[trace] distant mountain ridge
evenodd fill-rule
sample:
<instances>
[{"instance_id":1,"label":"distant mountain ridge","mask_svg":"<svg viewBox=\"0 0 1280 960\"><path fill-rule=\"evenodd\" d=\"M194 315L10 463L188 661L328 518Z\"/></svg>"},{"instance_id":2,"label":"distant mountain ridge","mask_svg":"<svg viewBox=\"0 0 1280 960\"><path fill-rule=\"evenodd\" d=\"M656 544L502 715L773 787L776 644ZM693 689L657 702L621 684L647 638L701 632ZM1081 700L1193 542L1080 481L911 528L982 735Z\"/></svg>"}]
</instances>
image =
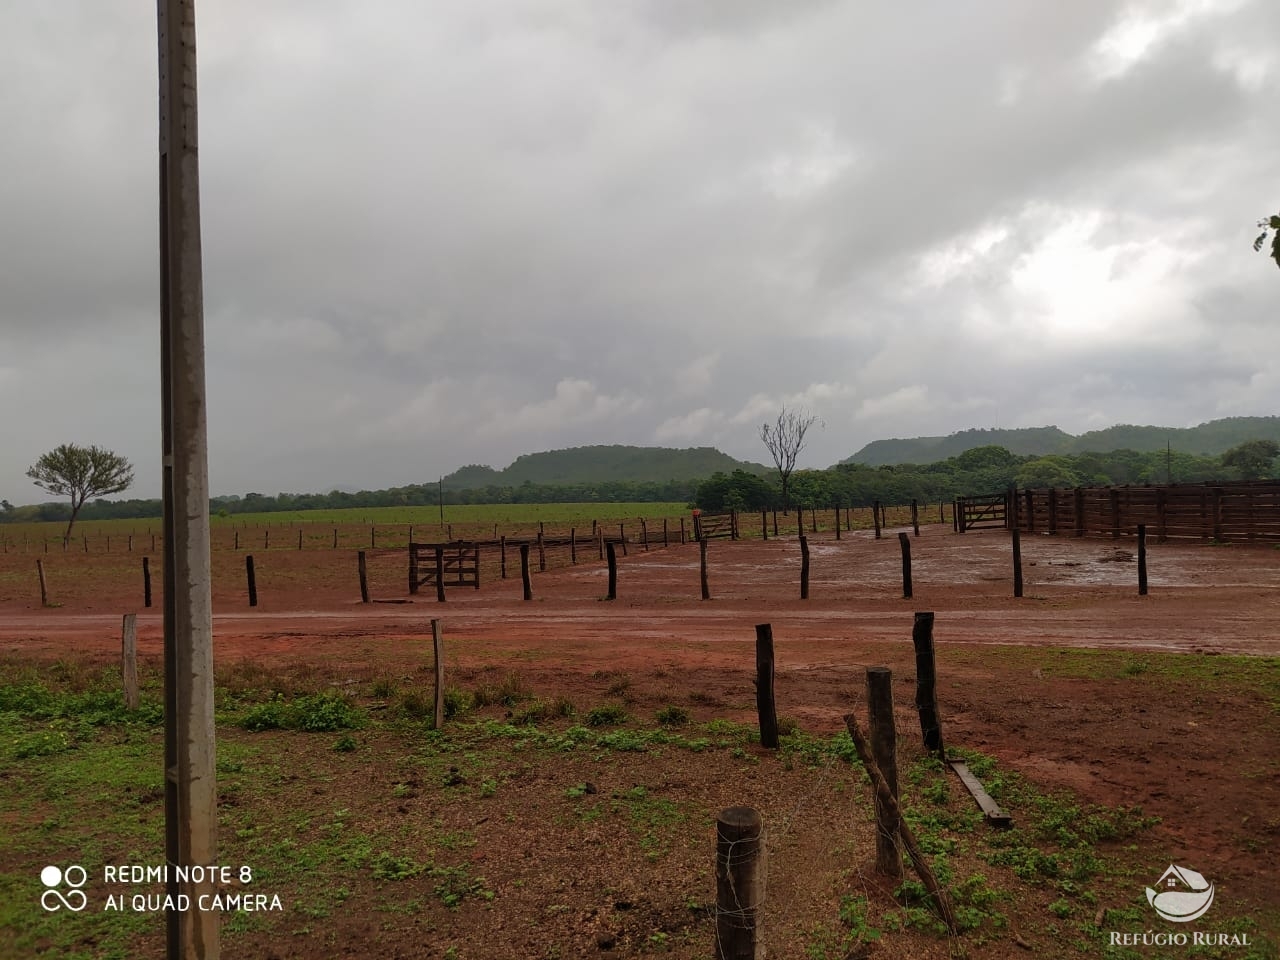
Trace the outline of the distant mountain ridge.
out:
<instances>
[{"instance_id":1,"label":"distant mountain ridge","mask_svg":"<svg viewBox=\"0 0 1280 960\"><path fill-rule=\"evenodd\" d=\"M1179 428L1122 424L1073 436L1055 426L1005 429L969 429L946 436L878 440L867 444L843 462L875 466L909 463L926 464L954 457L976 447L996 445L1020 455L1070 454L1128 449L1143 452L1164 450L1167 444L1177 451L1205 456L1216 456L1248 440L1268 439L1280 442L1280 416L1227 418L1210 421L1191 428Z\"/></svg>"},{"instance_id":2,"label":"distant mountain ridge","mask_svg":"<svg viewBox=\"0 0 1280 960\"><path fill-rule=\"evenodd\" d=\"M759 464L738 460L711 447L688 448L684 449L617 445L595 445L522 455L502 471L483 465L467 465L445 476L442 482L445 489L473 489L491 486L514 487L527 482L537 484L574 484L618 481L659 483L674 480L701 480L720 472L730 473L738 469L763 474L767 469Z\"/></svg>"}]
</instances>

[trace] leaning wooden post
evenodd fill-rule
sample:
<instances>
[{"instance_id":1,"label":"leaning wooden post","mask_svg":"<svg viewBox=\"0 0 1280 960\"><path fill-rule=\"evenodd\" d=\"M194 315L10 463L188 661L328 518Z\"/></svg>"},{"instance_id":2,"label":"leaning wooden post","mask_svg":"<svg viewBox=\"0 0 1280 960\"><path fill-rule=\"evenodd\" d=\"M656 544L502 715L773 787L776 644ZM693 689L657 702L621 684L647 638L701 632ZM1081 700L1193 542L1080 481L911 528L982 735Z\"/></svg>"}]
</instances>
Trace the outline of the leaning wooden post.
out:
<instances>
[{"instance_id":1,"label":"leaning wooden post","mask_svg":"<svg viewBox=\"0 0 1280 960\"><path fill-rule=\"evenodd\" d=\"M533 597L532 593L529 566L529 543L522 543L520 546L521 570L523 589L523 599L526 601L531 601Z\"/></svg>"},{"instance_id":2,"label":"leaning wooden post","mask_svg":"<svg viewBox=\"0 0 1280 960\"><path fill-rule=\"evenodd\" d=\"M800 537L801 559L800 584L800 598L806 601L809 597L809 585L810 557L807 539L802 532Z\"/></svg>"},{"instance_id":3,"label":"leaning wooden post","mask_svg":"<svg viewBox=\"0 0 1280 960\"><path fill-rule=\"evenodd\" d=\"M151 576L149 566L149 557L145 556L142 559L142 564L144 587L144 606L149 609L152 605L152 595Z\"/></svg>"},{"instance_id":4,"label":"leaning wooden post","mask_svg":"<svg viewBox=\"0 0 1280 960\"><path fill-rule=\"evenodd\" d=\"M1013 590L1015 599L1023 597L1023 578L1020 543L1020 533L1017 527L1013 527L1011 531L1013 568Z\"/></svg>"},{"instance_id":5,"label":"leaning wooden post","mask_svg":"<svg viewBox=\"0 0 1280 960\"><path fill-rule=\"evenodd\" d=\"M137 639L136 626L137 614L130 613L123 616L122 631L122 677L124 698L126 709L130 711L138 710L139 699L136 643Z\"/></svg>"},{"instance_id":6,"label":"leaning wooden post","mask_svg":"<svg viewBox=\"0 0 1280 960\"><path fill-rule=\"evenodd\" d=\"M936 698L936 680L933 635L934 613L930 612L915 612L912 638L916 656L917 685L915 703L920 719L924 746L945 762L945 753Z\"/></svg>"},{"instance_id":7,"label":"leaning wooden post","mask_svg":"<svg viewBox=\"0 0 1280 960\"><path fill-rule=\"evenodd\" d=\"M40 591L41 595L41 604L42 608L48 606L47 586L44 568L41 560L37 558L37 567Z\"/></svg>"},{"instance_id":8,"label":"leaning wooden post","mask_svg":"<svg viewBox=\"0 0 1280 960\"><path fill-rule=\"evenodd\" d=\"M444 580L444 549L442 545L437 545L434 552L435 556L435 573L437 600L439 602L445 602L446 598Z\"/></svg>"},{"instance_id":9,"label":"leaning wooden post","mask_svg":"<svg viewBox=\"0 0 1280 960\"><path fill-rule=\"evenodd\" d=\"M249 604L251 607L255 607L258 601L256 583L254 560L252 555L246 555L245 562Z\"/></svg>"},{"instance_id":10,"label":"leaning wooden post","mask_svg":"<svg viewBox=\"0 0 1280 960\"><path fill-rule=\"evenodd\" d=\"M892 689L892 675L888 666L871 666L866 668L866 681L871 753L895 800L899 797L896 760L896 733ZM903 865L897 841L900 825L900 816L882 801L877 790L875 801L876 833L876 871L892 878L902 877Z\"/></svg>"},{"instance_id":11,"label":"leaning wooden post","mask_svg":"<svg viewBox=\"0 0 1280 960\"><path fill-rule=\"evenodd\" d=\"M370 603L368 586L366 553L363 549L357 552L358 577L361 597L361 602L365 604ZM417 593L417 581L416 576L417 570L416 561L411 550L410 593Z\"/></svg>"},{"instance_id":12,"label":"leaning wooden post","mask_svg":"<svg viewBox=\"0 0 1280 960\"><path fill-rule=\"evenodd\" d=\"M704 539L699 541L700 557L700 570L701 598L704 600L709 600L710 596L708 576L707 555L707 541Z\"/></svg>"},{"instance_id":13,"label":"leaning wooden post","mask_svg":"<svg viewBox=\"0 0 1280 960\"><path fill-rule=\"evenodd\" d=\"M882 535L880 505L880 501L874 500L872 505L874 529L874 535L876 539L880 539Z\"/></svg>"},{"instance_id":14,"label":"leaning wooden post","mask_svg":"<svg viewBox=\"0 0 1280 960\"><path fill-rule=\"evenodd\" d=\"M617 582L617 562L615 544L611 541L606 544L606 549L608 568L608 578L607 599L611 601L616 600Z\"/></svg>"},{"instance_id":15,"label":"leaning wooden post","mask_svg":"<svg viewBox=\"0 0 1280 960\"><path fill-rule=\"evenodd\" d=\"M434 702L434 730L442 729L445 717L445 685L442 632L439 620L432 618L431 623L434 657L434 677L435 681Z\"/></svg>"},{"instance_id":16,"label":"leaning wooden post","mask_svg":"<svg viewBox=\"0 0 1280 960\"><path fill-rule=\"evenodd\" d=\"M619 522L619 540L622 546L624 556L628 556L627 538L625 532L625 526L623 522Z\"/></svg>"},{"instance_id":17,"label":"leaning wooden post","mask_svg":"<svg viewBox=\"0 0 1280 960\"><path fill-rule=\"evenodd\" d=\"M1146 543L1146 524L1137 525L1138 549L1138 592L1141 597L1148 594L1147 560Z\"/></svg>"},{"instance_id":18,"label":"leaning wooden post","mask_svg":"<svg viewBox=\"0 0 1280 960\"><path fill-rule=\"evenodd\" d=\"M918 537L920 532L919 527L918 502L914 497L911 502L911 521L913 528L913 532L914 536Z\"/></svg>"},{"instance_id":19,"label":"leaning wooden post","mask_svg":"<svg viewBox=\"0 0 1280 960\"><path fill-rule=\"evenodd\" d=\"M731 807L721 811L717 819L716 859L715 870L717 890L715 960L762 960L766 955L760 927L760 918L765 896L767 868L766 832L760 813L751 807Z\"/></svg>"},{"instance_id":20,"label":"leaning wooden post","mask_svg":"<svg viewBox=\"0 0 1280 960\"><path fill-rule=\"evenodd\" d=\"M771 624L760 624L756 626L757 704L760 728L760 742L763 747L775 749L779 746L779 739L774 693L775 660Z\"/></svg>"},{"instance_id":21,"label":"leaning wooden post","mask_svg":"<svg viewBox=\"0 0 1280 960\"><path fill-rule=\"evenodd\" d=\"M948 897L939 883L907 822L901 816L901 810L875 760L853 714L847 714L844 719L849 733L859 757L867 771L878 799L888 808L897 812L899 820L898 833L911 859L916 872L938 906L939 915L953 934L958 932L958 925Z\"/></svg>"},{"instance_id":22,"label":"leaning wooden post","mask_svg":"<svg viewBox=\"0 0 1280 960\"><path fill-rule=\"evenodd\" d=\"M902 572L903 594L904 599L912 599L912 574L910 541L906 532L900 532L899 536L902 558Z\"/></svg>"}]
</instances>

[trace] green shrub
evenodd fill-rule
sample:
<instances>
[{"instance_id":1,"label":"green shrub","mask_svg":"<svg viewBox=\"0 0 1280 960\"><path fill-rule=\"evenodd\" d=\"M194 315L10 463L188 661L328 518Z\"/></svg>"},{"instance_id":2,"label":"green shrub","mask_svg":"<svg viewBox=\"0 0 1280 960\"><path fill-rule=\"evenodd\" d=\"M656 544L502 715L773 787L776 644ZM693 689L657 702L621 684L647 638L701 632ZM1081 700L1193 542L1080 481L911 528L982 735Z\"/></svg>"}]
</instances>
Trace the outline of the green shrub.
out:
<instances>
[{"instance_id":1,"label":"green shrub","mask_svg":"<svg viewBox=\"0 0 1280 960\"><path fill-rule=\"evenodd\" d=\"M587 714L587 722L589 726L597 727L620 724L625 721L627 715L625 709L622 705L614 703L607 703L594 708Z\"/></svg>"}]
</instances>

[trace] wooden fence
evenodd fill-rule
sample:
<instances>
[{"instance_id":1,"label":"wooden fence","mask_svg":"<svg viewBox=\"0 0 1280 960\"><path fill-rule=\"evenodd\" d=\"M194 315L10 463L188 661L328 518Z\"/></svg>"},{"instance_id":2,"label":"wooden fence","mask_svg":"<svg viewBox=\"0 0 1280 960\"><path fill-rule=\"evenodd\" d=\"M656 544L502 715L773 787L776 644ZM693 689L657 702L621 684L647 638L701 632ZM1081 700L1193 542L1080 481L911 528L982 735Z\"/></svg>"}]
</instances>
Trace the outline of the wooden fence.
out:
<instances>
[{"instance_id":1,"label":"wooden fence","mask_svg":"<svg viewBox=\"0 0 1280 960\"><path fill-rule=\"evenodd\" d=\"M1196 539L1223 542L1280 542L1280 484L1273 480L1219 483L1034 489L1009 492L1011 523L1024 532L1084 536L1134 537L1140 524L1159 541Z\"/></svg>"}]
</instances>

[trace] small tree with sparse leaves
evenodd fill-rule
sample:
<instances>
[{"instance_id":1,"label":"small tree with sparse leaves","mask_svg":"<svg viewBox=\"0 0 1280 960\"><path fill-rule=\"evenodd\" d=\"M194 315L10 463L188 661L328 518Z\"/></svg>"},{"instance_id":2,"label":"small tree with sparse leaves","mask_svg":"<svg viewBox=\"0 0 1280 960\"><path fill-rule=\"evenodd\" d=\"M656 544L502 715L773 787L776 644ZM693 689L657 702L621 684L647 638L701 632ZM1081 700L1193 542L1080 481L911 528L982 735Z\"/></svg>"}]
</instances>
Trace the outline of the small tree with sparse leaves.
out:
<instances>
[{"instance_id":1,"label":"small tree with sparse leaves","mask_svg":"<svg viewBox=\"0 0 1280 960\"><path fill-rule=\"evenodd\" d=\"M1274 259L1278 267L1280 267L1280 215L1274 215L1257 221L1257 226L1264 229L1254 242L1254 251L1260 251L1268 239L1268 231L1272 231L1272 239L1270 256Z\"/></svg>"},{"instance_id":2,"label":"small tree with sparse leaves","mask_svg":"<svg viewBox=\"0 0 1280 960\"><path fill-rule=\"evenodd\" d=\"M760 427L760 436L773 459L780 478L784 512L789 509L789 482L799 455L804 446L806 434L812 425L817 422L817 417L810 414L805 409L789 410L784 406L773 424L766 422Z\"/></svg>"},{"instance_id":3,"label":"small tree with sparse leaves","mask_svg":"<svg viewBox=\"0 0 1280 960\"><path fill-rule=\"evenodd\" d=\"M71 516L63 540L68 540L79 511L87 500L123 491L131 485L134 478L132 465L122 456L95 446L83 447L73 444L63 444L42 456L26 473L38 487L51 493L69 497L71 501Z\"/></svg>"}]
</instances>

